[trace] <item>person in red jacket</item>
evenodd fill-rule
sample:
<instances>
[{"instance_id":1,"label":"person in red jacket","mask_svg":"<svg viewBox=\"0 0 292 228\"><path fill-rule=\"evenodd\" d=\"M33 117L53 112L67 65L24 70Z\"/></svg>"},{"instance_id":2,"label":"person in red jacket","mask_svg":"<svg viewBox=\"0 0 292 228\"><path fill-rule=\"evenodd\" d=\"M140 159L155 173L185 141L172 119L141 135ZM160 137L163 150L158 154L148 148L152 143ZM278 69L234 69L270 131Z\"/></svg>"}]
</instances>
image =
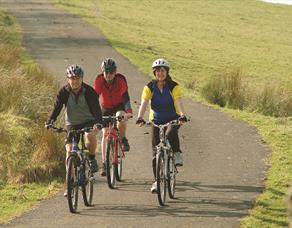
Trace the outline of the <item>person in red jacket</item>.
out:
<instances>
[{"instance_id":1,"label":"person in red jacket","mask_svg":"<svg viewBox=\"0 0 292 228\"><path fill-rule=\"evenodd\" d=\"M102 73L97 76L94 83L94 88L100 99L100 104L103 117L104 116L112 115L116 115L123 116L123 121L119 122L118 126L122 140L123 148L124 151L129 151L130 147L128 141L126 137L126 120L132 116L132 111L128 89L127 82L125 76L117 72L117 66L115 61L111 58L107 58L102 62L101 67ZM102 159L103 165L100 173L102 176L106 176L105 169L105 161L106 143L105 136L107 132L108 128L103 128L103 134L101 143Z\"/></svg>"}]
</instances>

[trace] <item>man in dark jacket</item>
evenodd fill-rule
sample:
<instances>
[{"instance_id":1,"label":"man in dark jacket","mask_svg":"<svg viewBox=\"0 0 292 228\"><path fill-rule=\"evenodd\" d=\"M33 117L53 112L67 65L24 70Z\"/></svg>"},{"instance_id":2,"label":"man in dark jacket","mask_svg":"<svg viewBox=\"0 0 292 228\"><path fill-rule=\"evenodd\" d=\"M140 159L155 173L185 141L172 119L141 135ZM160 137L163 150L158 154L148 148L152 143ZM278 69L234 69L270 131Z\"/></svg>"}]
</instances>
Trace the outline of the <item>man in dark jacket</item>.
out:
<instances>
[{"instance_id":1,"label":"man in dark jacket","mask_svg":"<svg viewBox=\"0 0 292 228\"><path fill-rule=\"evenodd\" d=\"M86 145L89 151L90 164L92 172L98 172L98 166L95 157L96 148L97 146L96 133L98 129L97 124L102 122L102 116L100 107L99 102L99 98L97 94L93 88L83 82L83 71L80 66L74 65L70 65L67 70L67 76L68 84L62 87L59 91L52 111L46 124L46 128L50 128L56 120L62 109L65 105L65 121L66 127L68 132L66 137L66 144L67 158L72 148L72 136L69 132L72 128L76 130L81 129L85 127L92 127L95 129L89 133L85 133Z\"/></svg>"}]
</instances>

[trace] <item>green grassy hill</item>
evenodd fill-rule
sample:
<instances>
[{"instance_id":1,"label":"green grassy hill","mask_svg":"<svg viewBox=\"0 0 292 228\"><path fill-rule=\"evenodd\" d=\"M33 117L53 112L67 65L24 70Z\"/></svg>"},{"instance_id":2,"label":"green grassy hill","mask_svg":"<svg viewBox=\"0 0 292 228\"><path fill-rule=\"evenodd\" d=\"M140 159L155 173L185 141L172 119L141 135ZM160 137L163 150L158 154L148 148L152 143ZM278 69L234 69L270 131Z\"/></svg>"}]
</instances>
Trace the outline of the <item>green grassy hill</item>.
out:
<instances>
[{"instance_id":1,"label":"green grassy hill","mask_svg":"<svg viewBox=\"0 0 292 228\"><path fill-rule=\"evenodd\" d=\"M292 64L290 64L292 57L292 26L288 26L292 19L292 6L277 5L269 4L254 0L236 1L223 0L219 1L208 0L186 1L140 1L136 0L126 1L82 1L74 0L70 1L60 0L55 2L70 6L72 10L78 11L84 18L99 26L112 43L114 47L130 59L134 64L138 66L145 72L151 72L150 66L154 58L163 56L170 60L174 77L182 82L196 81L201 85L212 76L220 74L230 67L237 66L246 71L250 81L257 84L269 82L287 85L292 76Z\"/></svg>"}]
</instances>

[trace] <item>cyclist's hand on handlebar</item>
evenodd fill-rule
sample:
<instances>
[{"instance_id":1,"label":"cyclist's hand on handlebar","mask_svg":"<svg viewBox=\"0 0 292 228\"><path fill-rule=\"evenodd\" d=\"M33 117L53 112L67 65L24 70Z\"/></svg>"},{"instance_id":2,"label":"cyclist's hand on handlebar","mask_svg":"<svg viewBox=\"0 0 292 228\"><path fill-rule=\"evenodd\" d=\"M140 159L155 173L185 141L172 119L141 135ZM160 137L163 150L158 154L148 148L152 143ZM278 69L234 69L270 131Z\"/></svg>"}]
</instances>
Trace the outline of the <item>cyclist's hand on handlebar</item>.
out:
<instances>
[{"instance_id":1,"label":"cyclist's hand on handlebar","mask_svg":"<svg viewBox=\"0 0 292 228\"><path fill-rule=\"evenodd\" d=\"M146 124L146 122L143 118L139 117L136 121L136 124L140 126L142 126Z\"/></svg>"},{"instance_id":2,"label":"cyclist's hand on handlebar","mask_svg":"<svg viewBox=\"0 0 292 228\"><path fill-rule=\"evenodd\" d=\"M99 123L97 123L93 125L93 129L94 131L101 130L103 128L103 124Z\"/></svg>"},{"instance_id":3,"label":"cyclist's hand on handlebar","mask_svg":"<svg viewBox=\"0 0 292 228\"><path fill-rule=\"evenodd\" d=\"M45 124L45 128L47 129L51 129L53 126L53 121L47 121Z\"/></svg>"},{"instance_id":4,"label":"cyclist's hand on handlebar","mask_svg":"<svg viewBox=\"0 0 292 228\"><path fill-rule=\"evenodd\" d=\"M184 123L188 121L187 117L185 115L181 115L178 119L178 120L180 123Z\"/></svg>"}]
</instances>

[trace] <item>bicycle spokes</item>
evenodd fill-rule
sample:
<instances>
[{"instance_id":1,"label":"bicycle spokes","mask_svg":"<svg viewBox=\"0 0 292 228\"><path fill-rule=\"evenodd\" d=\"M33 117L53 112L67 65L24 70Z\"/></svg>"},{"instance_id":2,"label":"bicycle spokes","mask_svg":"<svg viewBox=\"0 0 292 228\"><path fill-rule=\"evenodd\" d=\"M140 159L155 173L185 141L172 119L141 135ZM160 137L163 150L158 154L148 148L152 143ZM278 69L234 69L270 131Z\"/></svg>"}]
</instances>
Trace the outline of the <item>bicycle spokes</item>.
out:
<instances>
[{"instance_id":1,"label":"bicycle spokes","mask_svg":"<svg viewBox=\"0 0 292 228\"><path fill-rule=\"evenodd\" d=\"M85 206L90 206L92 205L93 193L93 188L94 180L95 180L90 168L89 161L88 159L85 159L84 164L84 178L85 178L84 182L82 186L82 190L83 198Z\"/></svg>"},{"instance_id":2,"label":"bicycle spokes","mask_svg":"<svg viewBox=\"0 0 292 228\"><path fill-rule=\"evenodd\" d=\"M158 156L157 162L156 166L157 166L156 170L157 188L157 194L159 203L161 206L165 205L166 195L166 183L165 168L165 164L164 155L161 151L157 156Z\"/></svg>"},{"instance_id":3,"label":"bicycle spokes","mask_svg":"<svg viewBox=\"0 0 292 228\"><path fill-rule=\"evenodd\" d=\"M173 157L168 157L168 175L168 179L167 183L169 196L172 200L175 196L176 179L177 168L176 170L176 168Z\"/></svg>"},{"instance_id":4,"label":"bicycle spokes","mask_svg":"<svg viewBox=\"0 0 292 228\"><path fill-rule=\"evenodd\" d=\"M76 159L74 156L70 156L68 159L68 165L66 177L67 185L67 198L70 212L73 213L75 213L77 209L78 203L78 181L77 164Z\"/></svg>"},{"instance_id":5,"label":"bicycle spokes","mask_svg":"<svg viewBox=\"0 0 292 228\"><path fill-rule=\"evenodd\" d=\"M116 179L115 172L115 166L113 162L114 162L114 143L112 138L109 138L108 141L106 155L106 168L107 182L110 189L114 188L115 182L115 177Z\"/></svg>"}]
</instances>

